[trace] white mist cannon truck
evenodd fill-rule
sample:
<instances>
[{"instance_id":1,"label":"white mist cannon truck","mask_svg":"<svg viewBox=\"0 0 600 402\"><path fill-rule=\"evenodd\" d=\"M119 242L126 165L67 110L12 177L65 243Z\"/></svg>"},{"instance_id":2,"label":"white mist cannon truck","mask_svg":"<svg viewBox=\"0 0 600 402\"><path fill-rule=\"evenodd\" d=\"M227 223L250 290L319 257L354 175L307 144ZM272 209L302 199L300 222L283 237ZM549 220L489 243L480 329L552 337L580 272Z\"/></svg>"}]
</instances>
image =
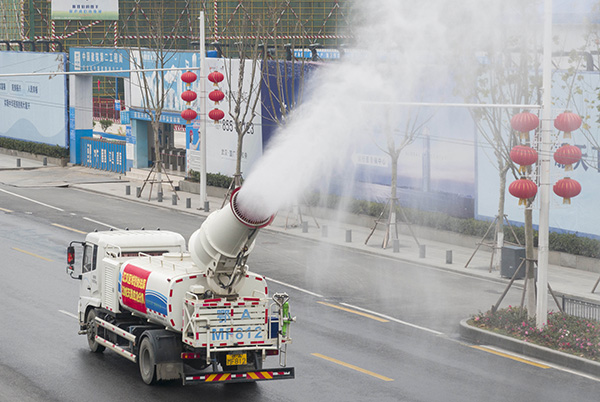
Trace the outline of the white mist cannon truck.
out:
<instances>
[{"instance_id":1,"label":"white mist cannon truck","mask_svg":"<svg viewBox=\"0 0 600 402\"><path fill-rule=\"evenodd\" d=\"M238 204L239 187L232 195L227 206L210 214L204 223L189 239L189 252L182 236L174 232L142 230L106 231L89 233L84 242L71 242L67 250L68 272L71 277L81 280L78 314L81 334L85 334L92 352L100 353L109 349L137 364L143 381L149 385L162 380L182 379L183 384L242 382L295 378L294 367L287 367L287 345L291 342L289 325L296 319L290 316L287 293L276 293L269 297L265 278L249 271L246 263L259 230L271 223L273 216L258 219L250 218ZM263 369L263 362L267 356L279 356L278 368ZM75 245L83 247L81 266L75 267Z\"/></svg>"}]
</instances>

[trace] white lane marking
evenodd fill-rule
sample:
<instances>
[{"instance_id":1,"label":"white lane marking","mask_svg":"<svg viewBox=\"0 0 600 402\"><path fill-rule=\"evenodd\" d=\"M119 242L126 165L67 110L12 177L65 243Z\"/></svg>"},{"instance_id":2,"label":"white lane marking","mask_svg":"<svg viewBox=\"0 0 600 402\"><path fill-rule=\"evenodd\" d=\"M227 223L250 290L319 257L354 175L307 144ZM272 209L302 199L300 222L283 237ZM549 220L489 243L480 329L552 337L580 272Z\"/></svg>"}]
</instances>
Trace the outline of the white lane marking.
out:
<instances>
[{"instance_id":1,"label":"white lane marking","mask_svg":"<svg viewBox=\"0 0 600 402\"><path fill-rule=\"evenodd\" d=\"M79 319L77 315L74 314L64 310L58 310L59 312L64 314L68 316L78 320Z\"/></svg>"},{"instance_id":2,"label":"white lane marking","mask_svg":"<svg viewBox=\"0 0 600 402\"><path fill-rule=\"evenodd\" d=\"M303 289L293 285L275 280L271 278L265 277L267 281L276 283L280 285L288 287L311 295L319 298L323 298L323 296L319 294Z\"/></svg>"},{"instance_id":3,"label":"white lane marking","mask_svg":"<svg viewBox=\"0 0 600 402\"><path fill-rule=\"evenodd\" d=\"M380 317L388 320L417 329L432 333L436 335L445 335L441 332L424 327L397 319L380 313L365 309L360 307L345 303L339 303L342 305Z\"/></svg>"},{"instance_id":4,"label":"white lane marking","mask_svg":"<svg viewBox=\"0 0 600 402\"><path fill-rule=\"evenodd\" d=\"M30 198L14 193L8 191L3 189L0 189L0 191L4 192L4 193L18 197L34 203L59 211L64 212L64 209L59 208L39 201Z\"/></svg>"},{"instance_id":5,"label":"white lane marking","mask_svg":"<svg viewBox=\"0 0 600 402\"><path fill-rule=\"evenodd\" d=\"M83 217L83 219L93 223L111 228L117 230L122 230L118 228L109 224L98 221L87 217Z\"/></svg>"}]
</instances>

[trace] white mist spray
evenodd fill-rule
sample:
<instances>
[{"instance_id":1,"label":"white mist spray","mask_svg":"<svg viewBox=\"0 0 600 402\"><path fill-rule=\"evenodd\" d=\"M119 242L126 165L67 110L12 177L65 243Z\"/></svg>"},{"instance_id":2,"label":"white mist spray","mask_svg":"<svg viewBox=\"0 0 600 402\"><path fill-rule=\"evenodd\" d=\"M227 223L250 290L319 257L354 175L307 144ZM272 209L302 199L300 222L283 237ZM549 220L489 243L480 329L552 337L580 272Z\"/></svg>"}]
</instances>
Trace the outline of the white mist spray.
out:
<instances>
[{"instance_id":1,"label":"white mist spray","mask_svg":"<svg viewBox=\"0 0 600 402\"><path fill-rule=\"evenodd\" d=\"M392 0L373 2L359 1L353 13L358 19L355 31L357 48L349 51L347 57L338 62L326 63L313 74L310 84L311 88L302 105L296 109L284 128L279 130L261 159L257 162L239 194L239 201L246 211L257 216L267 216L300 200L304 191L348 164L352 154L368 141L372 143L374 134L382 128L384 118L394 127L401 127L405 109L389 105L394 102L427 100L427 93L422 93L423 83L427 86L444 85L452 67L462 63L462 73L472 74L464 68L474 65L474 61L459 59L466 49L484 37L495 18L493 7L503 1L454 1L434 0L421 2Z\"/></svg>"}]
</instances>

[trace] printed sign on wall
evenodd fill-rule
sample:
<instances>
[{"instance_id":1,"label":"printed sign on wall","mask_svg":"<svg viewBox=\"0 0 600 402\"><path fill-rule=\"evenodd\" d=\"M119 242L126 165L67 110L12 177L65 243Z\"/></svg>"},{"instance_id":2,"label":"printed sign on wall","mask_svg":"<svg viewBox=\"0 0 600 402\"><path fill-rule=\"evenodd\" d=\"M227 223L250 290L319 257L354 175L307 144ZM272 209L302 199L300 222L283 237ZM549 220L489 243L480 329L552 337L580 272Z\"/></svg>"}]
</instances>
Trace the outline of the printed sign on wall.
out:
<instances>
[{"instance_id":1,"label":"printed sign on wall","mask_svg":"<svg viewBox=\"0 0 600 402\"><path fill-rule=\"evenodd\" d=\"M51 18L54 20L118 20L119 16L119 4L118 0L52 0L51 5Z\"/></svg>"}]
</instances>

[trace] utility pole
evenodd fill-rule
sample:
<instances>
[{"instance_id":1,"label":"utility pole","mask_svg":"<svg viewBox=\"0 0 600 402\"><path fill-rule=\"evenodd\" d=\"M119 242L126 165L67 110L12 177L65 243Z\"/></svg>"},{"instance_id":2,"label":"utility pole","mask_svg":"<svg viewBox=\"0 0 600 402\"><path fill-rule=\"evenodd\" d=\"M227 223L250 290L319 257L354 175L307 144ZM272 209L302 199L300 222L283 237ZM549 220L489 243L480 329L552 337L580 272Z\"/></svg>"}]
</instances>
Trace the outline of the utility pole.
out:
<instances>
[{"instance_id":1,"label":"utility pole","mask_svg":"<svg viewBox=\"0 0 600 402\"><path fill-rule=\"evenodd\" d=\"M541 139L539 159L540 167L540 195L538 261L537 296L536 313L536 327L541 330L547 323L548 271L549 237L549 207L550 185L550 139L552 115L551 104L551 74L552 62L551 58L552 48L552 0L544 0L544 30L543 63L543 77L542 122Z\"/></svg>"}]
</instances>

